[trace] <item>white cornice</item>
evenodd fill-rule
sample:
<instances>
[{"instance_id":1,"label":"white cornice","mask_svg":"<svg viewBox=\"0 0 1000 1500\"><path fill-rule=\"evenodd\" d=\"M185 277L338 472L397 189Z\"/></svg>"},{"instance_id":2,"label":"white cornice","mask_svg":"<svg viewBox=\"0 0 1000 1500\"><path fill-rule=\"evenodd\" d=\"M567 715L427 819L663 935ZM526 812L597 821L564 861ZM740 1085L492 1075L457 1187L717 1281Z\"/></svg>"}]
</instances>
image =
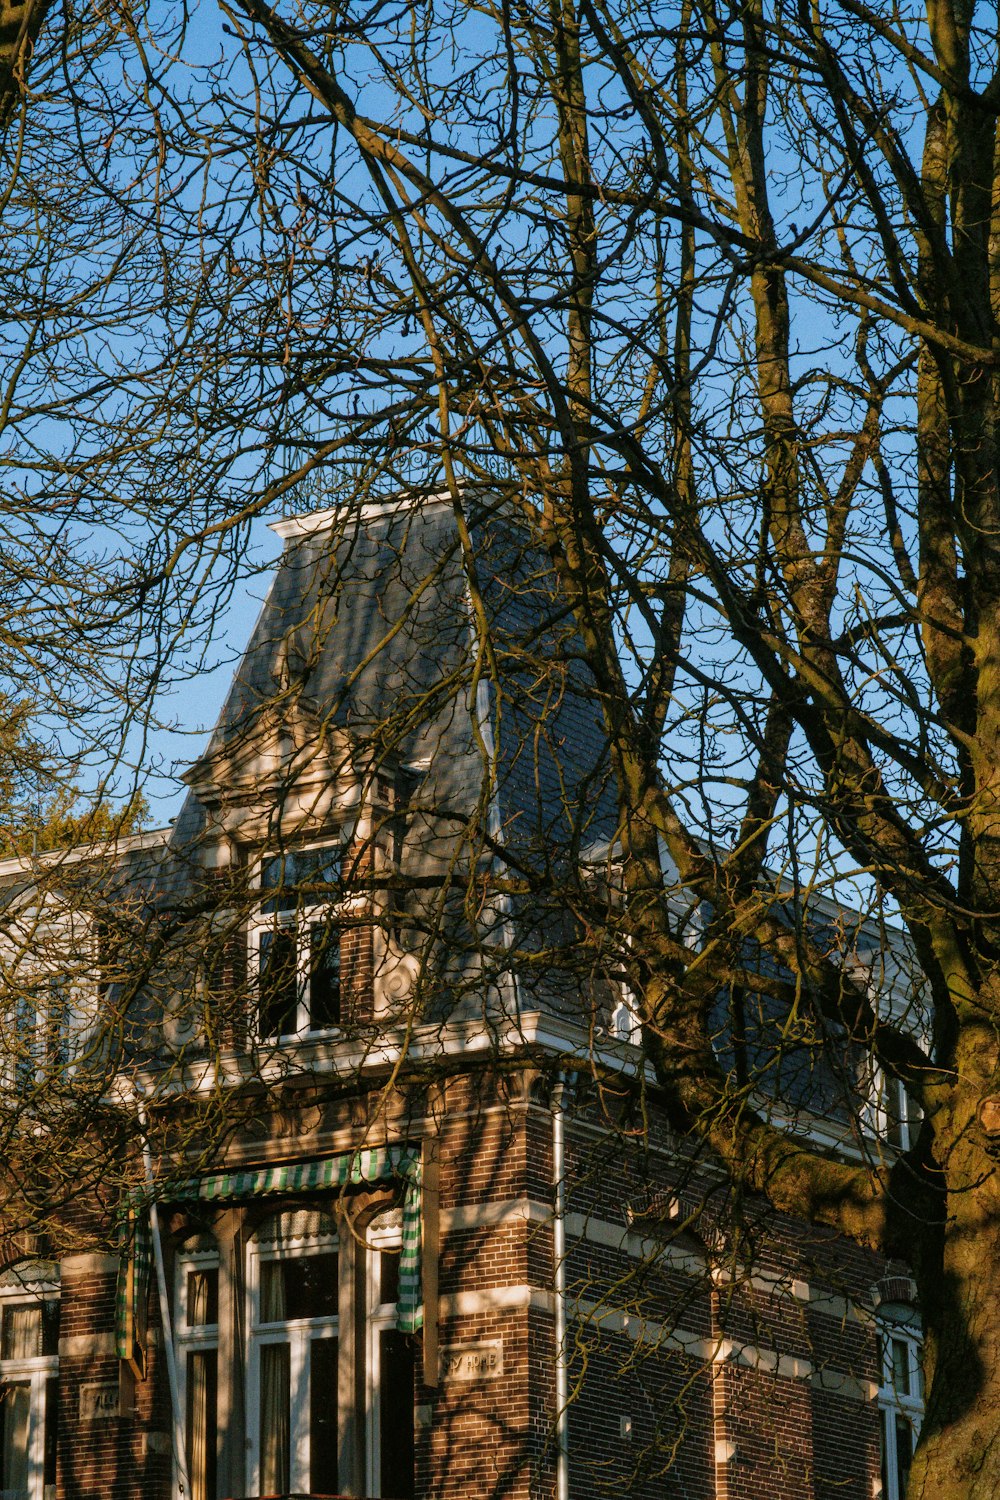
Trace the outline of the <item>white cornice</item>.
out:
<instances>
[{"instance_id":1,"label":"white cornice","mask_svg":"<svg viewBox=\"0 0 1000 1500\"><path fill-rule=\"evenodd\" d=\"M50 869L61 865L101 858L116 857L122 854L166 845L172 832L172 826L166 827L97 842L48 851L34 856L15 856L0 860L0 879L11 875L24 874L29 876L41 869Z\"/></svg>"},{"instance_id":2,"label":"white cornice","mask_svg":"<svg viewBox=\"0 0 1000 1500\"><path fill-rule=\"evenodd\" d=\"M450 506L452 502L450 494L438 492L430 494L408 494L391 497L384 501L364 503L360 508L350 504L343 504L318 511L285 518L268 524L271 530L284 540L295 539L311 534L328 530L352 517L363 522L390 516L408 510Z\"/></svg>"}]
</instances>

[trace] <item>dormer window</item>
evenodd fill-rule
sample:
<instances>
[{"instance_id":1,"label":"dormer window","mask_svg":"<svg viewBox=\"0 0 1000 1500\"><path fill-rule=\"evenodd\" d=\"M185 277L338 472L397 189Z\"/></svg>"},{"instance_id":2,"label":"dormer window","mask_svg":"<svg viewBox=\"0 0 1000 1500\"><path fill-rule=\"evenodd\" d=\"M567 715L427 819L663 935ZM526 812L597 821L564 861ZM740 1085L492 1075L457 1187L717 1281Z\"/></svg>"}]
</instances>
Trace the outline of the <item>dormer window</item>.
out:
<instances>
[{"instance_id":1,"label":"dormer window","mask_svg":"<svg viewBox=\"0 0 1000 1500\"><path fill-rule=\"evenodd\" d=\"M264 1040L275 1040L338 1028L341 1021L340 935L338 920L341 897L341 846L338 842L265 854L259 866L260 907L250 931L252 973L256 973L259 1035Z\"/></svg>"}]
</instances>

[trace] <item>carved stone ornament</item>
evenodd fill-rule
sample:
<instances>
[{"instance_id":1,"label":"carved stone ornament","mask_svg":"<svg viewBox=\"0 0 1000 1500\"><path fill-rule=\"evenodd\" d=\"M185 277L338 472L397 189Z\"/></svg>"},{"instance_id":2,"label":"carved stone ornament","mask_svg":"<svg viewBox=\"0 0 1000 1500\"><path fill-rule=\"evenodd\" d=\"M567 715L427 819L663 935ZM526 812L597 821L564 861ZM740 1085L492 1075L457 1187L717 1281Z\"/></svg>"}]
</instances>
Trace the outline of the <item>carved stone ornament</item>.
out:
<instances>
[{"instance_id":1,"label":"carved stone ornament","mask_svg":"<svg viewBox=\"0 0 1000 1500\"><path fill-rule=\"evenodd\" d=\"M384 955L375 976L377 998L380 1008L395 1009L408 999L416 985L420 970L420 961L417 956L405 950L391 937L386 940Z\"/></svg>"}]
</instances>

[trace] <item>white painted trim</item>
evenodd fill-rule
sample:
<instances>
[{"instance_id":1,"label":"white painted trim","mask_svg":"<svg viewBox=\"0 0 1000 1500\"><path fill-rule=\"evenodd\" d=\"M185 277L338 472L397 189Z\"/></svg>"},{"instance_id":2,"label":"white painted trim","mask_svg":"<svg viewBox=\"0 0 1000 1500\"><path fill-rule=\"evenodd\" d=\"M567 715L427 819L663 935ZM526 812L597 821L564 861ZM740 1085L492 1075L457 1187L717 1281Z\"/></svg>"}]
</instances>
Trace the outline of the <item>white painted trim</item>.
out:
<instances>
[{"instance_id":1,"label":"white painted trim","mask_svg":"<svg viewBox=\"0 0 1000 1500\"><path fill-rule=\"evenodd\" d=\"M339 1238L336 1233L317 1233L274 1245L261 1244L255 1235L248 1243L246 1273L247 1364L246 1379L246 1467L249 1492L260 1493L260 1351L264 1345L282 1343L289 1344L290 1386L290 1413L289 1490L305 1492L309 1487L309 1365L312 1342L318 1338L340 1338L339 1316L325 1316L263 1324L260 1320L260 1266L263 1261L279 1261L339 1250Z\"/></svg>"},{"instance_id":2,"label":"white painted trim","mask_svg":"<svg viewBox=\"0 0 1000 1500\"><path fill-rule=\"evenodd\" d=\"M83 844L45 852L34 856L17 856L0 859L0 878L17 873L34 874L39 870L101 857L107 857L168 844L172 830L172 826L157 829L110 839L103 843Z\"/></svg>"},{"instance_id":3,"label":"white painted trim","mask_svg":"<svg viewBox=\"0 0 1000 1500\"><path fill-rule=\"evenodd\" d=\"M173 1453L187 1452L187 1353L215 1352L217 1359L217 1381L223 1377L218 1361L220 1327L218 1322L209 1325L190 1327L187 1322L187 1272L199 1268L214 1269L221 1275L221 1254L218 1247L213 1250L186 1251L182 1247L177 1253L174 1269L174 1339L179 1402L176 1413ZM175 1500L189 1500L182 1488L176 1460L172 1466Z\"/></svg>"},{"instance_id":4,"label":"white painted trim","mask_svg":"<svg viewBox=\"0 0 1000 1500\"><path fill-rule=\"evenodd\" d=\"M366 1493L374 1497L382 1494L381 1453L381 1332L397 1327L397 1304L383 1304L378 1301L378 1265L376 1257L383 1250L402 1251L402 1227L394 1227L387 1230L368 1230L363 1258L365 1285L364 1301L365 1311L364 1353Z\"/></svg>"},{"instance_id":5,"label":"white painted trim","mask_svg":"<svg viewBox=\"0 0 1000 1500\"><path fill-rule=\"evenodd\" d=\"M439 1300L439 1319L472 1316L532 1308L550 1314L554 1314L554 1300L552 1292L522 1284L485 1288L441 1296Z\"/></svg>"},{"instance_id":6,"label":"white painted trim","mask_svg":"<svg viewBox=\"0 0 1000 1500\"><path fill-rule=\"evenodd\" d=\"M342 504L311 513L305 513L269 523L269 529L284 540L294 539L332 529L335 525L351 518L363 522L416 509L450 506L452 502L450 494L439 492L426 495L410 492L379 501L370 501L359 507L353 504Z\"/></svg>"},{"instance_id":7,"label":"white painted trim","mask_svg":"<svg viewBox=\"0 0 1000 1500\"><path fill-rule=\"evenodd\" d=\"M60 1258L60 1267L62 1276L70 1275L79 1276L92 1275L117 1276L119 1265L119 1256L112 1254L90 1251L70 1251Z\"/></svg>"},{"instance_id":8,"label":"white painted trim","mask_svg":"<svg viewBox=\"0 0 1000 1500\"><path fill-rule=\"evenodd\" d=\"M359 1075L393 1068L402 1061L431 1062L454 1056L508 1056L527 1047L540 1047L557 1056L591 1067L596 1063L631 1078L643 1075L649 1083L656 1083L652 1067L644 1061L640 1049L629 1044L609 1042L594 1048L580 1028L535 1011L517 1017L498 1017L494 1023L482 1018L400 1027L359 1038L299 1038L275 1048L274 1061L262 1061L246 1053L232 1050L221 1053L218 1062L191 1062L173 1071L165 1087L162 1075L139 1075L139 1085L157 1088L159 1101L181 1094L214 1094L219 1087L241 1087L251 1078L265 1083L286 1080L294 1073L322 1076Z\"/></svg>"},{"instance_id":9,"label":"white painted trim","mask_svg":"<svg viewBox=\"0 0 1000 1500\"><path fill-rule=\"evenodd\" d=\"M61 1336L58 1343L59 1356L74 1359L86 1358L94 1360L116 1356L116 1342L114 1332L69 1335Z\"/></svg>"},{"instance_id":10,"label":"white painted trim","mask_svg":"<svg viewBox=\"0 0 1000 1500\"><path fill-rule=\"evenodd\" d=\"M807 1380L816 1388L863 1402L874 1400L879 1391L874 1383L828 1367L816 1368L809 1360L748 1344L738 1344L729 1338L707 1336L622 1312L599 1303L580 1301L570 1307L581 1321L591 1322L604 1333L620 1333L632 1340L664 1348L672 1348L705 1365L732 1363L784 1379Z\"/></svg>"},{"instance_id":11,"label":"white painted trim","mask_svg":"<svg viewBox=\"0 0 1000 1500\"><path fill-rule=\"evenodd\" d=\"M521 1222L538 1224L551 1222L552 1213L549 1204L523 1197L522 1198L465 1205L440 1210L440 1224L442 1233L468 1230L484 1227L492 1227L511 1222Z\"/></svg>"},{"instance_id":12,"label":"white painted trim","mask_svg":"<svg viewBox=\"0 0 1000 1500\"><path fill-rule=\"evenodd\" d=\"M26 1500L44 1500L44 1473L47 1382L58 1375L59 1363L58 1354L42 1354L0 1360L0 1383L28 1386L27 1445L27 1486ZM38 1306L42 1319L41 1303L47 1300L58 1300L58 1288L53 1288L56 1296L45 1297L40 1290L13 1287L1 1289L0 1303L24 1306Z\"/></svg>"}]
</instances>

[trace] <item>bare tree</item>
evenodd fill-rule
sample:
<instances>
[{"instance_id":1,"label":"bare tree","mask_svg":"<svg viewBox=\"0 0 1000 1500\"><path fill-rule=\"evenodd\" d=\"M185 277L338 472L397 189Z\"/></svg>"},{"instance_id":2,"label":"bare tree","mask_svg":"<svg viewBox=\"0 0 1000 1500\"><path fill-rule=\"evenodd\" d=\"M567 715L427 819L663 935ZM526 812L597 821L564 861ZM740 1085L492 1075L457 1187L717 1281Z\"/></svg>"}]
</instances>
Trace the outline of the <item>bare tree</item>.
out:
<instances>
[{"instance_id":1,"label":"bare tree","mask_svg":"<svg viewBox=\"0 0 1000 1500\"><path fill-rule=\"evenodd\" d=\"M52 664L68 637L94 652L111 702L130 713L186 630L207 624L232 581L248 519L289 497L357 508L374 493L424 486L451 495L478 651L471 686L488 685L492 733L518 732L518 695L554 682L552 645L512 690L509 652L483 591L463 500L470 484L516 514L544 549L573 627L555 638L555 659L582 661L602 715L617 828L597 851L579 785L564 808L588 879L489 824L486 796L457 871L469 910L500 915L543 901L573 918L571 941L515 933L526 966L559 960L578 977L581 951L605 981L627 980L675 1127L708 1143L742 1188L914 1264L928 1331L929 1410L911 1480L913 1495L992 1496L1000 1480L993 1416L1000 1373L996 1287L998 1086L998 642L996 130L1000 101L994 18L980 5L935 4L926 15L842 0L824 6L576 5L369 7L231 0L211 41L127 6L85 26L83 13L41 35L4 213L5 456L14 516L33 540L11 563L9 692L47 672L62 711L82 723L79 695ZM799 1045L855 1059L913 1096L924 1122L910 1151L850 1164L789 1132L767 1100L760 1053L746 1043L747 998L764 995L796 1023ZM880 997L877 959L840 913L853 906L904 925L915 978L902 1014ZM124 676L102 652L139 639ZM732 1044L720 1042L719 993L730 1002Z\"/></svg>"},{"instance_id":2,"label":"bare tree","mask_svg":"<svg viewBox=\"0 0 1000 1500\"><path fill-rule=\"evenodd\" d=\"M257 489L259 505L317 474L321 500L360 499L385 482L441 484L456 500L468 481L491 485L538 530L568 606L609 742L618 824L607 877L623 881L601 930L636 998L646 1044L678 1127L705 1138L741 1184L779 1206L911 1259L928 1325L929 1411L912 1477L912 1494L992 1495L1000 1474L991 1418L1000 1370L994 1278L981 1272L997 1259L997 747L996 184L997 54L987 11L948 3L921 16L845 0L822 7L532 5L397 9L236 0L224 9L236 48L186 122L216 159L248 164L225 178L230 228L212 228L230 333L211 345L216 370L225 368L245 452L285 449L288 474ZM755 1070L735 1080L713 1038L719 992L776 994L818 1044L861 1049L924 1110L918 1142L902 1158L849 1165L789 1135L762 1102ZM846 891L904 924L921 978L903 1022L878 1000L871 960L808 915L819 895ZM502 849L504 894L516 901L560 880L538 860L517 865L508 842ZM511 715L483 602L472 587L484 676ZM698 945L684 941L695 908L705 921ZM560 890L586 927L586 896Z\"/></svg>"}]
</instances>

